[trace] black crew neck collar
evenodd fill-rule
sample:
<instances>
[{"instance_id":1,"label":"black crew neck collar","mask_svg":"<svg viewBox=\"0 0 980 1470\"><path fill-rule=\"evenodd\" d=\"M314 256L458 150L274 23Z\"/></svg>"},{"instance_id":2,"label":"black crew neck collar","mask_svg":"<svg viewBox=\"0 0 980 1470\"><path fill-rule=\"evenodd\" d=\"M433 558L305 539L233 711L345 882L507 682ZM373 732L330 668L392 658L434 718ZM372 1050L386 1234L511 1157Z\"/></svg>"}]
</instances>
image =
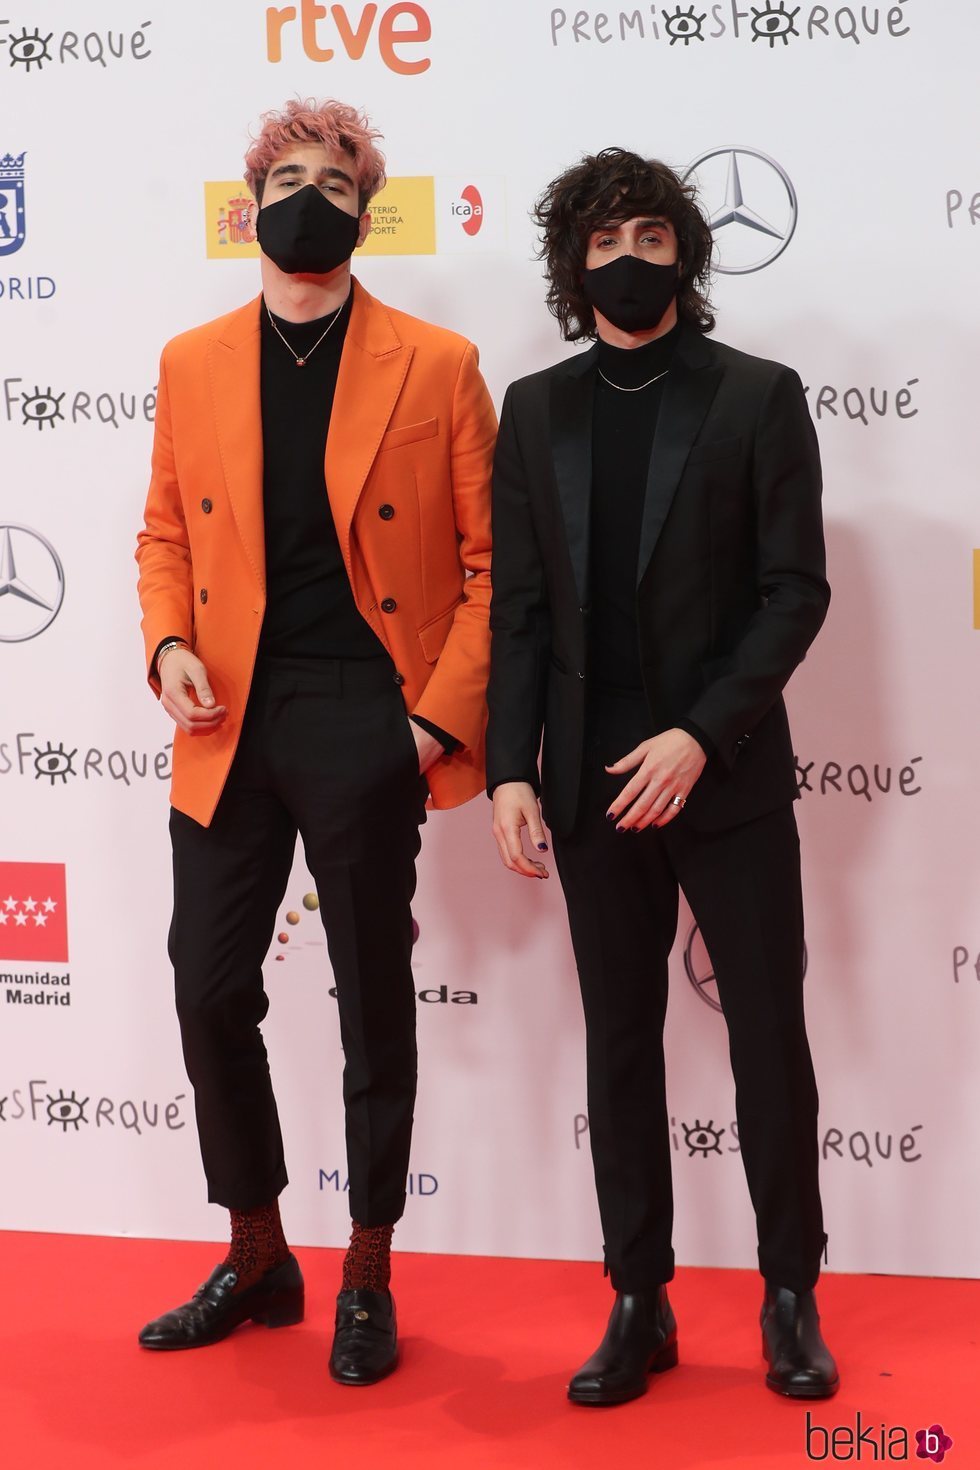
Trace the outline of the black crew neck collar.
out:
<instances>
[{"instance_id":1,"label":"black crew neck collar","mask_svg":"<svg viewBox=\"0 0 980 1470\"><path fill-rule=\"evenodd\" d=\"M620 348L597 338L598 364L601 370L619 386L634 387L646 382L657 374L668 369L680 334L680 321L666 333L636 348Z\"/></svg>"},{"instance_id":2,"label":"black crew neck collar","mask_svg":"<svg viewBox=\"0 0 980 1470\"><path fill-rule=\"evenodd\" d=\"M342 335L350 316L353 298L353 290L351 290L338 313L332 311L319 318L304 322L293 322L272 312L263 296L262 303L262 315L264 324L269 327L269 316L291 343L294 338L298 341L319 336L329 325L333 317L337 314L337 320L330 333L331 337Z\"/></svg>"}]
</instances>

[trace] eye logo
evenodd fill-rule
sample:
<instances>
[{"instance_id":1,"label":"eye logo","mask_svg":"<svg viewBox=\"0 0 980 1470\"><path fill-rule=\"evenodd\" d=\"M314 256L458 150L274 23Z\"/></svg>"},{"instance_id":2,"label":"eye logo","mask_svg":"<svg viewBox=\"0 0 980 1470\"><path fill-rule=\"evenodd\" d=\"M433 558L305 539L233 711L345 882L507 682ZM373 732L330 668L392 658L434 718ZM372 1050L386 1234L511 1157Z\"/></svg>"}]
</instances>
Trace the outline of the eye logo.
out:
<instances>
[{"instance_id":1,"label":"eye logo","mask_svg":"<svg viewBox=\"0 0 980 1470\"><path fill-rule=\"evenodd\" d=\"M52 545L40 533L21 525L0 523L0 643L26 641L42 633L57 617L64 599L65 579L61 561Z\"/></svg>"},{"instance_id":2,"label":"eye logo","mask_svg":"<svg viewBox=\"0 0 980 1470\"><path fill-rule=\"evenodd\" d=\"M693 3L686 12L679 7L673 12L663 17L667 33L672 47L677 41L682 41L686 47L694 40L705 41L702 29L707 14L696 15Z\"/></svg>"},{"instance_id":3,"label":"eye logo","mask_svg":"<svg viewBox=\"0 0 980 1470\"><path fill-rule=\"evenodd\" d=\"M704 1126L696 1119L694 1125L690 1129L682 1120L685 1136L685 1141L689 1150L689 1157L693 1157L698 1152L703 1158L712 1152L721 1154L720 1141L726 1129L716 1129L710 1119Z\"/></svg>"},{"instance_id":4,"label":"eye logo","mask_svg":"<svg viewBox=\"0 0 980 1470\"><path fill-rule=\"evenodd\" d=\"M53 428L56 420L63 420L60 406L65 394L55 396L50 387L44 393L36 385L34 395L25 396L22 404L24 424L36 423L40 431L47 423Z\"/></svg>"},{"instance_id":5,"label":"eye logo","mask_svg":"<svg viewBox=\"0 0 980 1470\"><path fill-rule=\"evenodd\" d=\"M753 8L751 21L753 43L759 39L768 40L771 50L775 45L777 40L782 40L784 45L788 45L790 36L799 36L793 21L799 12L799 7L791 11L786 10L784 0L779 0L774 7L770 0L766 0L765 10Z\"/></svg>"},{"instance_id":6,"label":"eye logo","mask_svg":"<svg viewBox=\"0 0 980 1470\"><path fill-rule=\"evenodd\" d=\"M41 70L45 62L52 60L47 47L52 38L53 32L42 38L39 29L29 33L25 28L19 36L10 36L10 67L20 64L29 72L34 65Z\"/></svg>"},{"instance_id":7,"label":"eye logo","mask_svg":"<svg viewBox=\"0 0 980 1470\"><path fill-rule=\"evenodd\" d=\"M56 748L49 743L44 750L35 747L34 767L36 772L35 780L45 777L49 779L52 788L60 778L62 784L67 784L69 774L73 777L77 774L73 768L72 761L77 752L77 748L67 753L61 743Z\"/></svg>"},{"instance_id":8,"label":"eye logo","mask_svg":"<svg viewBox=\"0 0 980 1470\"><path fill-rule=\"evenodd\" d=\"M89 1124L84 1109L90 1098L78 1100L73 1091L67 1095L61 1090L56 1097L48 1095L47 1113L49 1126L59 1124L65 1134L71 1126L78 1132L80 1123Z\"/></svg>"}]
</instances>

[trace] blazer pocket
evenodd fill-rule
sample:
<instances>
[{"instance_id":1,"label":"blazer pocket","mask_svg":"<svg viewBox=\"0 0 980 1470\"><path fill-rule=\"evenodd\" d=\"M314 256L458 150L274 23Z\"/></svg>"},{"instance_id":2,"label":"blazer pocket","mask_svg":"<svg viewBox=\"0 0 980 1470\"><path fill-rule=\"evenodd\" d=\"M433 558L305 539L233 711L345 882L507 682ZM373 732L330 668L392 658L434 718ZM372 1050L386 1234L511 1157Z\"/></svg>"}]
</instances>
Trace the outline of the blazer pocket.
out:
<instances>
[{"instance_id":1,"label":"blazer pocket","mask_svg":"<svg viewBox=\"0 0 980 1470\"><path fill-rule=\"evenodd\" d=\"M457 608L463 599L459 598L449 608L418 630L418 636L424 658L430 663L436 662L443 648Z\"/></svg>"},{"instance_id":2,"label":"blazer pocket","mask_svg":"<svg viewBox=\"0 0 980 1470\"><path fill-rule=\"evenodd\" d=\"M742 441L741 437L732 437L721 440L717 440L695 445L688 456L687 465L692 465L736 454L741 449Z\"/></svg>"},{"instance_id":3,"label":"blazer pocket","mask_svg":"<svg viewBox=\"0 0 980 1470\"><path fill-rule=\"evenodd\" d=\"M435 436L438 431L438 418L432 418L418 423L396 427L388 431L383 437L378 452L398 447Z\"/></svg>"}]
</instances>

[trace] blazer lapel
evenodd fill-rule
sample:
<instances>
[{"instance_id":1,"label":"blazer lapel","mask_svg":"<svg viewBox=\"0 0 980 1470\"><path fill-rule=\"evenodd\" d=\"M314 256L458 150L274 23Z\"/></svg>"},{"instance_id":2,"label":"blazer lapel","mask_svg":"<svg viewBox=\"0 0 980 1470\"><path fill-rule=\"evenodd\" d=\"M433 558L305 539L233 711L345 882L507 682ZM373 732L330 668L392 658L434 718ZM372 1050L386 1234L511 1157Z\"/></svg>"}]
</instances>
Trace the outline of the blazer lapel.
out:
<instances>
[{"instance_id":1,"label":"blazer lapel","mask_svg":"<svg viewBox=\"0 0 980 1470\"><path fill-rule=\"evenodd\" d=\"M688 455L717 390L723 371L714 361L710 345L695 329L685 327L679 340L665 385L656 427L649 466L637 568L637 587L646 572L676 493Z\"/></svg>"},{"instance_id":2,"label":"blazer lapel","mask_svg":"<svg viewBox=\"0 0 980 1470\"><path fill-rule=\"evenodd\" d=\"M415 349L402 344L383 305L374 299L354 280L352 284L354 299L339 370L325 452L325 474L328 497L349 577L352 573L350 550L350 529L354 512L405 380Z\"/></svg>"},{"instance_id":3,"label":"blazer lapel","mask_svg":"<svg viewBox=\"0 0 980 1470\"><path fill-rule=\"evenodd\" d=\"M590 512L592 475L592 420L597 348L593 348L570 361L565 370L553 377L551 384L550 421L552 457L567 539L580 606L587 603L589 577Z\"/></svg>"},{"instance_id":4,"label":"blazer lapel","mask_svg":"<svg viewBox=\"0 0 980 1470\"><path fill-rule=\"evenodd\" d=\"M259 298L227 317L219 335L208 343L208 372L219 451L227 492L238 531L261 592L265 591L264 521L262 483L263 463L261 419Z\"/></svg>"}]
</instances>

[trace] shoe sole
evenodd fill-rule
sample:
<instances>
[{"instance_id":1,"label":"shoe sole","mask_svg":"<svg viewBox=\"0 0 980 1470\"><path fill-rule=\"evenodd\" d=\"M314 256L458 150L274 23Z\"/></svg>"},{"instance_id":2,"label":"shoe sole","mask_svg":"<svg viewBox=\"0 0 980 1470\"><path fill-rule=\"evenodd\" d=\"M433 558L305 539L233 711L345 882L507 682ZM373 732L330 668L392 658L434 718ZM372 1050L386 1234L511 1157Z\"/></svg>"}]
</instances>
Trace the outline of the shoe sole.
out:
<instances>
[{"instance_id":1,"label":"shoe sole","mask_svg":"<svg viewBox=\"0 0 980 1470\"><path fill-rule=\"evenodd\" d=\"M765 1381L767 1387L772 1391L783 1397L810 1400L823 1399L832 1397L838 1392L840 1385L839 1378L829 1385L821 1385L790 1387L775 1382L767 1375Z\"/></svg>"},{"instance_id":2,"label":"shoe sole","mask_svg":"<svg viewBox=\"0 0 980 1470\"><path fill-rule=\"evenodd\" d=\"M299 1325L305 1318L305 1292L299 1291L275 1300L267 1307L257 1309L254 1313L202 1340L196 1341L139 1341L139 1346L149 1351L186 1351L215 1345L224 1340L239 1327L250 1321L271 1329Z\"/></svg>"},{"instance_id":3,"label":"shoe sole","mask_svg":"<svg viewBox=\"0 0 980 1470\"><path fill-rule=\"evenodd\" d=\"M567 1394L568 1401L586 1406L609 1407L632 1401L646 1393L648 1385L644 1384L638 1391L617 1394L573 1392L570 1388ZM652 1374L666 1372L678 1365L678 1346L676 1340L659 1351L648 1367L647 1374Z\"/></svg>"}]
</instances>

